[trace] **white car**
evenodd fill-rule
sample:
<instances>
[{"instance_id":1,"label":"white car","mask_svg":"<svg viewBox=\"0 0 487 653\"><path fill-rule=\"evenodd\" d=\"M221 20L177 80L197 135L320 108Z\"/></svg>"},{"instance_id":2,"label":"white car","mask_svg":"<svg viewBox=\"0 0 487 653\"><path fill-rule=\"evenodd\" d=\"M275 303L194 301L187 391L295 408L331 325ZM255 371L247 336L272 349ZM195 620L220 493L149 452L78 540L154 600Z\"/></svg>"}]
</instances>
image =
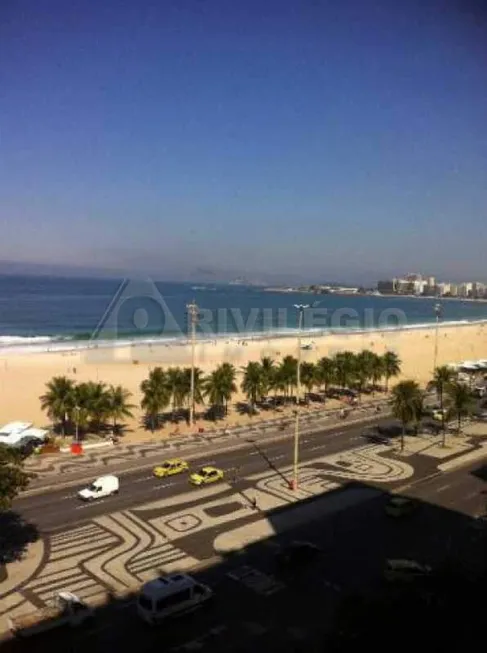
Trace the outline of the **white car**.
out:
<instances>
[{"instance_id":1,"label":"white car","mask_svg":"<svg viewBox=\"0 0 487 653\"><path fill-rule=\"evenodd\" d=\"M85 501L90 501L117 494L119 490L119 481L118 477L111 475L106 475L98 478L88 487L78 492L78 497Z\"/></svg>"}]
</instances>

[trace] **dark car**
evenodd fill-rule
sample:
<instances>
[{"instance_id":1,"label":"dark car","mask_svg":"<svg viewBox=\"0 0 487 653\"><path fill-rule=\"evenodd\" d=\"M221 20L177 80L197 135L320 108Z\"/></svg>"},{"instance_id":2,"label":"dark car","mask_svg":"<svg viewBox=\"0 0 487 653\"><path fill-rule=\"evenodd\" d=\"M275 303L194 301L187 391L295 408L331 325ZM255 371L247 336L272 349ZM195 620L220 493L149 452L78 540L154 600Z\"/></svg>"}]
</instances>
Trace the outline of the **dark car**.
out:
<instances>
[{"instance_id":1,"label":"dark car","mask_svg":"<svg viewBox=\"0 0 487 653\"><path fill-rule=\"evenodd\" d=\"M279 551L276 555L276 562L279 569L283 571L293 571L305 567L317 558L321 553L321 549L311 542L299 541L295 541L290 544Z\"/></svg>"},{"instance_id":2,"label":"dark car","mask_svg":"<svg viewBox=\"0 0 487 653\"><path fill-rule=\"evenodd\" d=\"M16 448L21 454L23 458L27 458L28 456L32 455L37 448L43 444L43 442L41 439L34 437L30 437L26 438L23 438L19 444Z\"/></svg>"}]
</instances>

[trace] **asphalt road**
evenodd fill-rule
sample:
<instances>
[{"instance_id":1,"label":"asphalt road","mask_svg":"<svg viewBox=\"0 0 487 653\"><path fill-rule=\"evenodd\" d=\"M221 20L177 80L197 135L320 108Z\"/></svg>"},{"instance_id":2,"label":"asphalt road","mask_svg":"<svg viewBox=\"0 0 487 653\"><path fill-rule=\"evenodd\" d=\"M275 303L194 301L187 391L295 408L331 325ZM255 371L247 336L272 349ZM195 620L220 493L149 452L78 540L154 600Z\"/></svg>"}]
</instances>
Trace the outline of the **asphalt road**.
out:
<instances>
[{"instance_id":1,"label":"asphalt road","mask_svg":"<svg viewBox=\"0 0 487 653\"><path fill-rule=\"evenodd\" d=\"M125 473L120 476L120 491L118 495L90 503L84 503L77 498L77 491L85 486L64 488L46 493L18 498L12 507L27 520L37 525L41 532L45 533L90 520L95 516L131 508L142 503L187 492L190 487L187 474L162 479L158 479L153 476L150 469ZM246 447L206 457L202 454L198 460L191 461L191 470L196 470L205 465L213 465L223 469L229 482L233 479L234 470L238 470L238 478L243 479L248 475L272 469L273 465L280 467L292 464L293 450L293 437L273 443L258 442L258 438ZM338 428L334 432L324 431L303 435L300 442L300 460L304 461L364 445L368 442L363 436L369 424ZM395 423L390 420L379 420L382 426Z\"/></svg>"},{"instance_id":2,"label":"asphalt road","mask_svg":"<svg viewBox=\"0 0 487 653\"><path fill-rule=\"evenodd\" d=\"M478 464L416 483L403 493L423 500L415 515L398 519L388 517L383 510L389 495L385 493L362 504L325 517L319 522L314 522L255 546L198 575L216 590L217 603L210 611L187 617L161 628L151 629L137 619L133 604L117 604L90 630L47 636L35 640L35 651L84 652L88 649L95 653L129 644L136 646L138 653L144 653L161 648L167 651L199 650L203 652L228 651L279 651L283 653L299 650L294 648L307 639L321 637L332 622L335 608L343 597L358 590L371 591L382 584L382 571L387 558L406 558L436 566L454 552L460 552L468 561L473 560L479 532L472 527L473 521L462 511L477 512L485 501L485 483L472 474ZM276 574L275 548L294 539L310 540L322 548L321 557L302 572L291 576ZM240 569L245 564L273 579L278 588L271 595L264 595L227 575ZM15 646L14 651L30 650L33 643ZM301 650L311 650L306 642Z\"/></svg>"}]
</instances>

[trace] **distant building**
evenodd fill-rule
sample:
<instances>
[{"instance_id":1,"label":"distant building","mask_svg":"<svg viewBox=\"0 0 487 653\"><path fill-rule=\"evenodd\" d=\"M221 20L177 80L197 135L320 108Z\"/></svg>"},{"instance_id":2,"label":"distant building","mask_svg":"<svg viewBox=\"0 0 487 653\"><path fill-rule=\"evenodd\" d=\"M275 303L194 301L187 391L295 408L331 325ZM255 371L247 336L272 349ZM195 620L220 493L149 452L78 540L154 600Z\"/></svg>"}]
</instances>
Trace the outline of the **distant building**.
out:
<instances>
[{"instance_id":1,"label":"distant building","mask_svg":"<svg viewBox=\"0 0 487 653\"><path fill-rule=\"evenodd\" d=\"M458 285L458 295L461 297L468 298L472 296L473 287L473 283L471 282L466 282Z\"/></svg>"},{"instance_id":2,"label":"distant building","mask_svg":"<svg viewBox=\"0 0 487 653\"><path fill-rule=\"evenodd\" d=\"M393 280L382 280L378 282L377 287L378 292L382 294L394 294L396 291L396 286L394 278Z\"/></svg>"},{"instance_id":3,"label":"distant building","mask_svg":"<svg viewBox=\"0 0 487 653\"><path fill-rule=\"evenodd\" d=\"M484 284L480 282L474 282L472 285L472 296L475 298L484 298L486 293L487 286Z\"/></svg>"}]
</instances>

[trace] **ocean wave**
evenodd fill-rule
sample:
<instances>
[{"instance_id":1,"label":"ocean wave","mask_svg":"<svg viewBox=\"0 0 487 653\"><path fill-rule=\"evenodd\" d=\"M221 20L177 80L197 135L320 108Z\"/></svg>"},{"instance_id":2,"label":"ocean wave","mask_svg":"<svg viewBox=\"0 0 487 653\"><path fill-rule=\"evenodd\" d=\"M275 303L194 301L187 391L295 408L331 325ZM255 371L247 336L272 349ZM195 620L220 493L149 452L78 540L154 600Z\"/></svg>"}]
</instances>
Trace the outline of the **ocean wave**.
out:
<instances>
[{"instance_id":1,"label":"ocean wave","mask_svg":"<svg viewBox=\"0 0 487 653\"><path fill-rule=\"evenodd\" d=\"M53 351L72 351L90 349L99 349L119 347L183 346L189 343L188 335L160 334L121 334L111 339L96 339L89 332L67 335L44 335L30 336L8 335L0 336L0 351L6 352ZM356 326L346 325L337 327L333 326L305 328L301 329L301 338L306 339L331 335L366 334L376 332L397 332L407 330L423 330L436 328L436 322L428 322L411 324ZM295 327L277 327L273 329L265 329L248 332L204 333L199 333L196 338L198 343L221 341L233 342L269 340L279 338L296 338L300 331ZM487 323L487 319L477 319L471 320L464 319L448 321L444 320L439 324L440 328L456 327Z\"/></svg>"}]
</instances>

